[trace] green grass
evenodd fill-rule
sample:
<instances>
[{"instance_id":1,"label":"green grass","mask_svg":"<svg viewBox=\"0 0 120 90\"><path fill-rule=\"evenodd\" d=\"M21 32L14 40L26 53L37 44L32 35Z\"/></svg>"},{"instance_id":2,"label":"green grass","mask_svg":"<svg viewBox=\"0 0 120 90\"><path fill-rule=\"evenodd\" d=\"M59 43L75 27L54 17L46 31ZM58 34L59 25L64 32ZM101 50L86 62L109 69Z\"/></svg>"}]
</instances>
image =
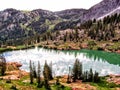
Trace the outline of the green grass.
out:
<instances>
[{"instance_id":1,"label":"green grass","mask_svg":"<svg viewBox=\"0 0 120 90\"><path fill-rule=\"evenodd\" d=\"M71 88L70 87L66 87L62 85L54 85L50 88L53 90L71 90Z\"/></svg>"},{"instance_id":2,"label":"green grass","mask_svg":"<svg viewBox=\"0 0 120 90\"><path fill-rule=\"evenodd\" d=\"M107 47L107 49L112 50L119 50L120 48L120 42L117 42L112 45Z\"/></svg>"},{"instance_id":3,"label":"green grass","mask_svg":"<svg viewBox=\"0 0 120 90\"><path fill-rule=\"evenodd\" d=\"M101 78L101 81L99 83L95 83L91 82L90 85L94 86L98 89L96 90L116 90L117 87L120 88L120 85L116 85L115 83L109 83L104 79L106 78Z\"/></svg>"},{"instance_id":4,"label":"green grass","mask_svg":"<svg viewBox=\"0 0 120 90\"><path fill-rule=\"evenodd\" d=\"M8 51L12 51L14 49L8 48L0 48L0 53Z\"/></svg>"},{"instance_id":5,"label":"green grass","mask_svg":"<svg viewBox=\"0 0 120 90\"><path fill-rule=\"evenodd\" d=\"M11 83L6 83L6 80L0 80L0 90L2 89L3 90L10 90L11 87L14 86L18 89L16 90L46 90L44 86L41 88L37 88L36 78L35 80L34 78L34 83L32 84L29 83L29 76L26 76L24 77L19 80L12 80ZM71 88L61 85L57 85L53 84L50 86L51 90L71 90ZM24 82L22 81L27 80L27 82ZM13 90L13 89L12 88L12 90Z\"/></svg>"},{"instance_id":6,"label":"green grass","mask_svg":"<svg viewBox=\"0 0 120 90\"><path fill-rule=\"evenodd\" d=\"M26 47L25 45L22 45L18 46L15 48L10 47L12 48L0 48L0 53L8 51L17 50L21 50L31 48L36 47L34 45L30 45Z\"/></svg>"}]
</instances>

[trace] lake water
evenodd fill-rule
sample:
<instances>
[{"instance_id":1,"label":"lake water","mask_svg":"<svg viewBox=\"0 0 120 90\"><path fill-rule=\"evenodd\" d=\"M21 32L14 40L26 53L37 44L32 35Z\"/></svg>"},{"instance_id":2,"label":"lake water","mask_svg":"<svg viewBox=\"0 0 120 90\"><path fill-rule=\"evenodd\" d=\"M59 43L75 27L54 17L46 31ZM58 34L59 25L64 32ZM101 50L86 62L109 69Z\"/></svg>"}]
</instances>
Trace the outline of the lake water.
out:
<instances>
[{"instance_id":1,"label":"lake water","mask_svg":"<svg viewBox=\"0 0 120 90\"><path fill-rule=\"evenodd\" d=\"M37 67L38 60L40 62L42 69L45 61L46 60L49 65L52 61L53 74L56 75L61 75L68 74L68 68L70 67L72 68L76 58L80 60L81 63L82 61L83 66L83 70L90 70L88 69L92 68L94 72L95 71L99 72L99 73L101 76L111 74L120 74L120 54L113 53L109 53L101 51L83 50L73 50L65 51L53 50L41 48L36 48L26 50L22 50L14 51L4 52L3 54L8 62L19 62L23 64L24 65L20 68L27 71L29 71L29 62L30 60L34 62Z\"/></svg>"}]
</instances>

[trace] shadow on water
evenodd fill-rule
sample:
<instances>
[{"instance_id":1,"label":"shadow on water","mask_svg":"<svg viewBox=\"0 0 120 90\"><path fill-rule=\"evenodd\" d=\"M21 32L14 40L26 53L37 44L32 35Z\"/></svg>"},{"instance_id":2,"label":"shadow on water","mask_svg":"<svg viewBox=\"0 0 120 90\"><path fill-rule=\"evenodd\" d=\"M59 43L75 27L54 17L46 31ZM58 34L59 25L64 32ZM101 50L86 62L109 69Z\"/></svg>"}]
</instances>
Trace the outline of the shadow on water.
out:
<instances>
[{"instance_id":1,"label":"shadow on water","mask_svg":"<svg viewBox=\"0 0 120 90\"><path fill-rule=\"evenodd\" d=\"M86 57L90 59L99 60L103 59L101 60L106 61L111 64L118 65L120 66L120 54L112 53L101 51L90 50L86 50L82 49L84 50L74 51L69 51L70 53L74 53L77 57L77 54L84 53L85 53Z\"/></svg>"},{"instance_id":2,"label":"shadow on water","mask_svg":"<svg viewBox=\"0 0 120 90\"><path fill-rule=\"evenodd\" d=\"M118 65L120 66L120 54L107 52L102 51L90 50L83 49L81 50L62 50L64 51L60 50L47 49L43 49L47 52L54 52L60 54L58 53L62 52L66 54L73 55L76 57L82 53L86 56L84 57L86 57L92 60L97 60L100 61L98 60L106 61L111 64Z\"/></svg>"}]
</instances>

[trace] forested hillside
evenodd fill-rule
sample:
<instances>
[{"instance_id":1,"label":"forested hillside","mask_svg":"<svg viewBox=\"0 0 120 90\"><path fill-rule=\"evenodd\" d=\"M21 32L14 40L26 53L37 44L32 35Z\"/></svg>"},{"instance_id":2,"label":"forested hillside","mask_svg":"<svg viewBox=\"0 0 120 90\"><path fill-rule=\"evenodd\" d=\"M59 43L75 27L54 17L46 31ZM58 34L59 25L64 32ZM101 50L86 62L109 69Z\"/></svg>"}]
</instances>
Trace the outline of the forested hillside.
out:
<instances>
[{"instance_id":1,"label":"forested hillside","mask_svg":"<svg viewBox=\"0 0 120 90\"><path fill-rule=\"evenodd\" d=\"M23 11L12 9L7 9L0 12L0 45L1 47L5 45L6 46L17 45L21 45L25 44L25 45L38 43L47 39L49 38L46 38L51 36L52 40L62 40L67 41L68 39L67 40L68 37L71 38L70 41L74 41L76 38L77 40L76 41L83 41L83 39L85 40L90 39L98 41L107 41L115 39L119 40L119 20L120 16L119 13L120 1L118 0L103 0L103 1L99 3L87 10L83 9L70 9L56 12L52 12L47 10L38 9L31 11ZM64 31L68 31L70 30L67 29L71 29L70 32L69 33L64 32ZM46 34L48 36L46 37L45 37ZM61 32L60 34L58 33ZM79 35L76 34L78 33Z\"/></svg>"}]
</instances>

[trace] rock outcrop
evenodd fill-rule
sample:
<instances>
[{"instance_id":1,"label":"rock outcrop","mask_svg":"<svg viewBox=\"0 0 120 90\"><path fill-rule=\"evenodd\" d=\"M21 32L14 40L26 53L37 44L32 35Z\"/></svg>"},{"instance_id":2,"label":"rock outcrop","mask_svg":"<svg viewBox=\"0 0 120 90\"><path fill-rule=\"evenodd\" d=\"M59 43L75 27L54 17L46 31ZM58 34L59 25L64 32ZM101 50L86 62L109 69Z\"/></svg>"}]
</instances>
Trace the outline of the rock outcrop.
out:
<instances>
[{"instance_id":1,"label":"rock outcrop","mask_svg":"<svg viewBox=\"0 0 120 90\"><path fill-rule=\"evenodd\" d=\"M9 79L12 80L18 80L22 77L28 75L29 73L23 70L18 69L23 65L21 63L15 62L8 62L6 65L7 69L6 67L6 71L5 76L1 76L0 78L7 80Z\"/></svg>"}]
</instances>

